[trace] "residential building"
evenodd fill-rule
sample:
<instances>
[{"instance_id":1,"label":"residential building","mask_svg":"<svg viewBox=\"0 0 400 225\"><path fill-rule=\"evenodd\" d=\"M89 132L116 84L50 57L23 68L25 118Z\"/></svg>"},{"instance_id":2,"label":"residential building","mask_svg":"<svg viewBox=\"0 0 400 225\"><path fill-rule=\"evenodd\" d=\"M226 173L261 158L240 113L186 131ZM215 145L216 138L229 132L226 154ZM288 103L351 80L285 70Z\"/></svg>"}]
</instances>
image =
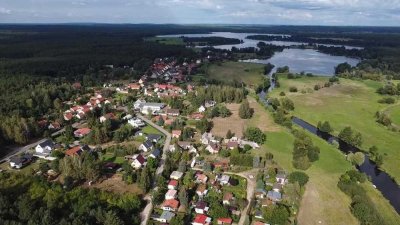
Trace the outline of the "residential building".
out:
<instances>
[{"instance_id":1,"label":"residential building","mask_svg":"<svg viewBox=\"0 0 400 225\"><path fill-rule=\"evenodd\" d=\"M230 176L226 175L217 175L216 177L216 181L220 183L220 185L228 185L230 180Z\"/></svg>"},{"instance_id":2,"label":"residential building","mask_svg":"<svg viewBox=\"0 0 400 225\"><path fill-rule=\"evenodd\" d=\"M169 211L163 211L163 213L158 217L153 217L153 219L159 222L164 223L169 223L174 216L175 218L175 214Z\"/></svg>"},{"instance_id":3,"label":"residential building","mask_svg":"<svg viewBox=\"0 0 400 225\"><path fill-rule=\"evenodd\" d=\"M178 180L170 180L167 187L168 187L169 190L176 190L178 186L178 182L179 184Z\"/></svg>"},{"instance_id":4,"label":"residential building","mask_svg":"<svg viewBox=\"0 0 400 225\"><path fill-rule=\"evenodd\" d=\"M172 130L172 138L178 138L179 139L180 135L181 137L182 131L180 130Z\"/></svg>"},{"instance_id":5,"label":"residential building","mask_svg":"<svg viewBox=\"0 0 400 225\"><path fill-rule=\"evenodd\" d=\"M51 154L52 150L53 150L55 145L54 142L48 139L46 139L46 140L37 145L35 148L36 153L45 154Z\"/></svg>"},{"instance_id":6,"label":"residential building","mask_svg":"<svg viewBox=\"0 0 400 225\"><path fill-rule=\"evenodd\" d=\"M268 191L267 196L267 198L274 202L280 201L282 200L282 196L280 192L274 191Z\"/></svg>"},{"instance_id":7,"label":"residential building","mask_svg":"<svg viewBox=\"0 0 400 225\"><path fill-rule=\"evenodd\" d=\"M148 156L155 159L156 159L160 157L161 155L161 150L160 149L156 149Z\"/></svg>"},{"instance_id":8,"label":"residential building","mask_svg":"<svg viewBox=\"0 0 400 225\"><path fill-rule=\"evenodd\" d=\"M196 183L200 183L205 184L207 183L208 178L205 174L199 173L198 173L195 175L196 179Z\"/></svg>"},{"instance_id":9,"label":"residential building","mask_svg":"<svg viewBox=\"0 0 400 225\"><path fill-rule=\"evenodd\" d=\"M182 172L177 171L173 171L170 176L170 179L179 180L182 178L183 174Z\"/></svg>"},{"instance_id":10,"label":"residential building","mask_svg":"<svg viewBox=\"0 0 400 225\"><path fill-rule=\"evenodd\" d=\"M79 129L78 129L74 131L74 135L75 137L80 138L84 137L90 133L91 131L91 129L89 128L81 128Z\"/></svg>"},{"instance_id":11,"label":"residential building","mask_svg":"<svg viewBox=\"0 0 400 225\"><path fill-rule=\"evenodd\" d=\"M163 103L142 103L139 107L142 114L148 115L149 114L155 114L160 111L165 107L165 104Z\"/></svg>"},{"instance_id":12,"label":"residential building","mask_svg":"<svg viewBox=\"0 0 400 225\"><path fill-rule=\"evenodd\" d=\"M132 118L128 120L128 125L129 123L132 127L136 128L138 128L142 127L146 125L143 120L142 120L138 118Z\"/></svg>"},{"instance_id":13,"label":"residential building","mask_svg":"<svg viewBox=\"0 0 400 225\"><path fill-rule=\"evenodd\" d=\"M202 201L198 201L195 206L195 212L198 214L206 214L208 212L209 208L206 202Z\"/></svg>"},{"instance_id":14,"label":"residential building","mask_svg":"<svg viewBox=\"0 0 400 225\"><path fill-rule=\"evenodd\" d=\"M20 169L28 164L32 161L32 157L34 157L30 154L23 154L25 155L15 156L11 157L9 163L11 168Z\"/></svg>"},{"instance_id":15,"label":"residential building","mask_svg":"<svg viewBox=\"0 0 400 225\"><path fill-rule=\"evenodd\" d=\"M226 192L223 197L223 204L226 205L230 205L232 201L234 198L232 193L230 192Z\"/></svg>"},{"instance_id":16,"label":"residential building","mask_svg":"<svg viewBox=\"0 0 400 225\"><path fill-rule=\"evenodd\" d=\"M170 200L165 200L162 204L161 208L166 211L172 211L174 212L178 210L179 205L179 201L174 199L168 199Z\"/></svg>"},{"instance_id":17,"label":"residential building","mask_svg":"<svg viewBox=\"0 0 400 225\"><path fill-rule=\"evenodd\" d=\"M217 220L217 224L220 225L231 225L233 221L231 218L218 218Z\"/></svg>"},{"instance_id":18,"label":"residential building","mask_svg":"<svg viewBox=\"0 0 400 225\"><path fill-rule=\"evenodd\" d=\"M207 145L206 150L212 154L215 154L219 153L220 148L218 144L214 143L211 143Z\"/></svg>"},{"instance_id":19,"label":"residential building","mask_svg":"<svg viewBox=\"0 0 400 225\"><path fill-rule=\"evenodd\" d=\"M177 196L177 190L168 190L166 194L165 195L165 199L168 200L175 199Z\"/></svg>"},{"instance_id":20,"label":"residential building","mask_svg":"<svg viewBox=\"0 0 400 225\"><path fill-rule=\"evenodd\" d=\"M281 171L277 173L276 178L276 182L282 185L286 184L287 180L287 177L285 172Z\"/></svg>"},{"instance_id":21,"label":"residential building","mask_svg":"<svg viewBox=\"0 0 400 225\"><path fill-rule=\"evenodd\" d=\"M208 192L207 187L205 184L200 184L197 188L196 190L196 194L201 198L205 197Z\"/></svg>"},{"instance_id":22,"label":"residential building","mask_svg":"<svg viewBox=\"0 0 400 225\"><path fill-rule=\"evenodd\" d=\"M167 109L166 112L167 115L170 116L175 116L175 117L180 115L180 113L179 109Z\"/></svg>"},{"instance_id":23,"label":"residential building","mask_svg":"<svg viewBox=\"0 0 400 225\"><path fill-rule=\"evenodd\" d=\"M149 140L146 140L146 141L142 143L139 147L139 150L146 152L153 150L153 142Z\"/></svg>"},{"instance_id":24,"label":"residential building","mask_svg":"<svg viewBox=\"0 0 400 225\"><path fill-rule=\"evenodd\" d=\"M146 159L140 154L135 156L134 155L133 163L132 161L131 166L135 168L136 169L138 169L142 167L146 164Z\"/></svg>"},{"instance_id":25,"label":"residential building","mask_svg":"<svg viewBox=\"0 0 400 225\"><path fill-rule=\"evenodd\" d=\"M211 218L206 216L206 215L201 214L197 214L193 222L192 221L192 225L207 225L211 224Z\"/></svg>"},{"instance_id":26,"label":"residential building","mask_svg":"<svg viewBox=\"0 0 400 225\"><path fill-rule=\"evenodd\" d=\"M161 140L162 136L163 135L155 134L148 134L146 139L151 141L152 142L156 143Z\"/></svg>"}]
</instances>

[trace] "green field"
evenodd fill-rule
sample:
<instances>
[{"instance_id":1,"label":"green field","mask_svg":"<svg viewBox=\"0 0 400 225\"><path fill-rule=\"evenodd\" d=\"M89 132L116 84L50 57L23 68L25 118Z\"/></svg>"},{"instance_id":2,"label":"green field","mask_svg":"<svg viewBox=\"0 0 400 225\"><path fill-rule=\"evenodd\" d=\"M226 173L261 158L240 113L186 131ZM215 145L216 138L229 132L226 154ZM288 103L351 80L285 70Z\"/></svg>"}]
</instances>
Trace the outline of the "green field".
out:
<instances>
[{"instance_id":1,"label":"green field","mask_svg":"<svg viewBox=\"0 0 400 225\"><path fill-rule=\"evenodd\" d=\"M389 130L375 121L375 112L385 110L388 105L377 103L383 97L376 93L376 88L382 84L375 81L358 81L343 79L340 80L340 84L309 93L300 93L301 88L322 82L328 78L315 77L311 78L305 77L300 79L290 80L283 76L279 78L281 87L274 90L271 96L278 96L281 91L285 91L286 95L294 101L295 107L294 115L299 117L310 123L315 125L320 121L329 121L334 130L336 136L344 127L349 126L362 133L363 139L362 149L367 150L372 146L375 145L379 148L380 152L385 154L383 168L385 170L399 182L400 180L400 155L397 150L400 145L400 133L396 133ZM288 93L288 86L297 86L300 92L294 93ZM398 118L399 109L396 108L393 113Z\"/></svg>"},{"instance_id":2,"label":"green field","mask_svg":"<svg viewBox=\"0 0 400 225\"><path fill-rule=\"evenodd\" d=\"M394 105L396 106L389 107L387 111L388 112L390 117L392 121L395 125L400 126L400 105Z\"/></svg>"},{"instance_id":3,"label":"green field","mask_svg":"<svg viewBox=\"0 0 400 225\"><path fill-rule=\"evenodd\" d=\"M182 39L183 38L173 37L150 37L152 38L148 38L144 39L147 41L156 42L163 44L170 45L185 45L185 44Z\"/></svg>"},{"instance_id":4,"label":"green field","mask_svg":"<svg viewBox=\"0 0 400 225\"><path fill-rule=\"evenodd\" d=\"M251 63L233 62L225 62L220 64L214 64L210 65L206 71L208 78L223 81L231 81L235 80L243 82L249 86L256 86L261 83L263 79L264 65L260 64Z\"/></svg>"},{"instance_id":5,"label":"green field","mask_svg":"<svg viewBox=\"0 0 400 225\"><path fill-rule=\"evenodd\" d=\"M353 216L350 211L349 206L351 202L350 198L343 193L337 186L339 176L352 167L340 152L325 142L313 136L313 142L321 148L320 159L311 166L306 172L311 178L306 186L306 190L303 196L298 217L299 224L308 224L306 225L321 224L318 222L322 220L322 224L341 224L345 225L358 224L358 222ZM294 138L287 130L280 132L275 132L267 133L267 142L264 147L268 151L273 153L275 161L287 171L291 172L295 170L292 165L292 153Z\"/></svg>"}]
</instances>

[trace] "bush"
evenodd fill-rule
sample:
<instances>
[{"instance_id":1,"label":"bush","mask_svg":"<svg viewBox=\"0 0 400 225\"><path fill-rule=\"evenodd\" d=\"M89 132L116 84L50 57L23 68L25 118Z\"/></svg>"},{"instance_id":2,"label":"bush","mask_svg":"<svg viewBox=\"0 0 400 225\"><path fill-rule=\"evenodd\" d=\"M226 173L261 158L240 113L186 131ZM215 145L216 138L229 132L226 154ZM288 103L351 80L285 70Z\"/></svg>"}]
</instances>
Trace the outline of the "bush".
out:
<instances>
[{"instance_id":1,"label":"bush","mask_svg":"<svg viewBox=\"0 0 400 225\"><path fill-rule=\"evenodd\" d=\"M279 95L281 96L285 96L286 95L285 92L282 91L282 93L281 91Z\"/></svg>"},{"instance_id":2,"label":"bush","mask_svg":"<svg viewBox=\"0 0 400 225\"><path fill-rule=\"evenodd\" d=\"M314 87L314 90L317 91L322 88L321 87L319 84L318 85L317 83Z\"/></svg>"},{"instance_id":3,"label":"bush","mask_svg":"<svg viewBox=\"0 0 400 225\"><path fill-rule=\"evenodd\" d=\"M289 91L292 92L297 92L298 91L297 87L292 86L292 87L289 88Z\"/></svg>"},{"instance_id":4,"label":"bush","mask_svg":"<svg viewBox=\"0 0 400 225\"><path fill-rule=\"evenodd\" d=\"M393 104L395 103L395 99L391 97L387 97L383 98L379 100L378 99L378 103L385 104Z\"/></svg>"}]
</instances>

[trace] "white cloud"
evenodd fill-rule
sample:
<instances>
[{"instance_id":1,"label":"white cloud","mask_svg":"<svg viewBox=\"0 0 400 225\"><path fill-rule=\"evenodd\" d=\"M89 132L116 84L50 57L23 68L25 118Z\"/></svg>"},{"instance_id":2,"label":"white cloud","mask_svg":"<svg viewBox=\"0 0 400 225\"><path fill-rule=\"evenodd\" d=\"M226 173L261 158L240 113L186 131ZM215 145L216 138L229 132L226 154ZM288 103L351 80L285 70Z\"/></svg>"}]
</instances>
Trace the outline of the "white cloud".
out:
<instances>
[{"instance_id":1,"label":"white cloud","mask_svg":"<svg viewBox=\"0 0 400 225\"><path fill-rule=\"evenodd\" d=\"M0 7L0 14L11 14L11 10L9 9L3 8L5 7Z\"/></svg>"}]
</instances>

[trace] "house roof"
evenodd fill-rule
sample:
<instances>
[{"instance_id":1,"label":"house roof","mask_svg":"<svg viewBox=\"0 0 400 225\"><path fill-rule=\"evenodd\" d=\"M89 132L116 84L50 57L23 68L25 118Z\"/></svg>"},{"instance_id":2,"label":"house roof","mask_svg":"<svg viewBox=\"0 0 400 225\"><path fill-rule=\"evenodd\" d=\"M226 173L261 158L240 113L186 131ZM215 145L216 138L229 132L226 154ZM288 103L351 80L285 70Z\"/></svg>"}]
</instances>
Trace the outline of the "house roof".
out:
<instances>
[{"instance_id":1,"label":"house roof","mask_svg":"<svg viewBox=\"0 0 400 225\"><path fill-rule=\"evenodd\" d=\"M168 184L169 187L169 185L174 186L178 186L178 181L176 180L170 180Z\"/></svg>"},{"instance_id":2,"label":"house roof","mask_svg":"<svg viewBox=\"0 0 400 225\"><path fill-rule=\"evenodd\" d=\"M90 133L91 131L91 129L89 128L79 128L81 129L77 129L74 133L82 135L86 135Z\"/></svg>"},{"instance_id":3,"label":"house roof","mask_svg":"<svg viewBox=\"0 0 400 225\"><path fill-rule=\"evenodd\" d=\"M82 151L81 146L76 146L72 148L71 148L67 150L66 150L65 154L69 156L80 155Z\"/></svg>"},{"instance_id":4,"label":"house roof","mask_svg":"<svg viewBox=\"0 0 400 225\"><path fill-rule=\"evenodd\" d=\"M175 135L181 135L182 133L182 131L180 130L172 130L172 134Z\"/></svg>"},{"instance_id":5,"label":"house roof","mask_svg":"<svg viewBox=\"0 0 400 225\"><path fill-rule=\"evenodd\" d=\"M234 148L238 147L238 142L233 141L230 141L225 145L229 148Z\"/></svg>"},{"instance_id":6,"label":"house roof","mask_svg":"<svg viewBox=\"0 0 400 225\"><path fill-rule=\"evenodd\" d=\"M174 213L167 211L163 211L163 212L160 217L162 219L167 220L165 221L170 221L175 215Z\"/></svg>"},{"instance_id":7,"label":"house roof","mask_svg":"<svg viewBox=\"0 0 400 225\"><path fill-rule=\"evenodd\" d=\"M203 210L207 207L207 203L203 201L200 201L196 203L196 208L199 209L203 209Z\"/></svg>"},{"instance_id":8,"label":"house roof","mask_svg":"<svg viewBox=\"0 0 400 225\"><path fill-rule=\"evenodd\" d=\"M52 140L46 139L46 140L40 143L39 146L43 148L47 147L47 146L51 148L53 148L55 144L54 143Z\"/></svg>"},{"instance_id":9,"label":"house roof","mask_svg":"<svg viewBox=\"0 0 400 225\"><path fill-rule=\"evenodd\" d=\"M167 109L166 112L168 114L179 114L180 113L179 109Z\"/></svg>"},{"instance_id":10,"label":"house roof","mask_svg":"<svg viewBox=\"0 0 400 225\"><path fill-rule=\"evenodd\" d=\"M166 196L171 196L172 197L176 195L177 194L177 190L168 190L166 194Z\"/></svg>"},{"instance_id":11,"label":"house roof","mask_svg":"<svg viewBox=\"0 0 400 225\"><path fill-rule=\"evenodd\" d=\"M147 137L148 140L157 140L161 139L162 136L159 134L148 134Z\"/></svg>"},{"instance_id":12,"label":"house roof","mask_svg":"<svg viewBox=\"0 0 400 225\"><path fill-rule=\"evenodd\" d=\"M154 157L158 157L162 154L161 153L160 149L156 149L150 154L153 155Z\"/></svg>"},{"instance_id":13,"label":"house roof","mask_svg":"<svg viewBox=\"0 0 400 225\"><path fill-rule=\"evenodd\" d=\"M143 141L143 145L147 148L151 148L153 145L152 141L149 139L150 140L146 140L144 143Z\"/></svg>"},{"instance_id":14,"label":"house roof","mask_svg":"<svg viewBox=\"0 0 400 225\"><path fill-rule=\"evenodd\" d=\"M229 201L233 198L233 194L230 192L226 192L224 195L223 200Z\"/></svg>"},{"instance_id":15,"label":"house roof","mask_svg":"<svg viewBox=\"0 0 400 225\"><path fill-rule=\"evenodd\" d=\"M194 223L205 224L208 218L206 215L201 214L197 214L194 220Z\"/></svg>"},{"instance_id":16,"label":"house roof","mask_svg":"<svg viewBox=\"0 0 400 225\"><path fill-rule=\"evenodd\" d=\"M229 224L233 223L232 222L232 219L230 218L219 218L217 219L218 223Z\"/></svg>"},{"instance_id":17,"label":"house roof","mask_svg":"<svg viewBox=\"0 0 400 225\"><path fill-rule=\"evenodd\" d=\"M179 201L174 199L169 199L171 200L165 200L162 205L164 207L171 207L169 208L177 209L179 205Z\"/></svg>"},{"instance_id":18,"label":"house roof","mask_svg":"<svg viewBox=\"0 0 400 225\"><path fill-rule=\"evenodd\" d=\"M144 157L143 156L139 154L136 158L135 160L136 160L141 164L143 165L146 161Z\"/></svg>"},{"instance_id":19,"label":"house roof","mask_svg":"<svg viewBox=\"0 0 400 225\"><path fill-rule=\"evenodd\" d=\"M269 198L273 200L279 200L283 197L282 196L280 192L272 191L268 191L267 196Z\"/></svg>"},{"instance_id":20,"label":"house roof","mask_svg":"<svg viewBox=\"0 0 400 225\"><path fill-rule=\"evenodd\" d=\"M181 178L183 175L183 173L179 171L173 171L170 176L171 177Z\"/></svg>"}]
</instances>

